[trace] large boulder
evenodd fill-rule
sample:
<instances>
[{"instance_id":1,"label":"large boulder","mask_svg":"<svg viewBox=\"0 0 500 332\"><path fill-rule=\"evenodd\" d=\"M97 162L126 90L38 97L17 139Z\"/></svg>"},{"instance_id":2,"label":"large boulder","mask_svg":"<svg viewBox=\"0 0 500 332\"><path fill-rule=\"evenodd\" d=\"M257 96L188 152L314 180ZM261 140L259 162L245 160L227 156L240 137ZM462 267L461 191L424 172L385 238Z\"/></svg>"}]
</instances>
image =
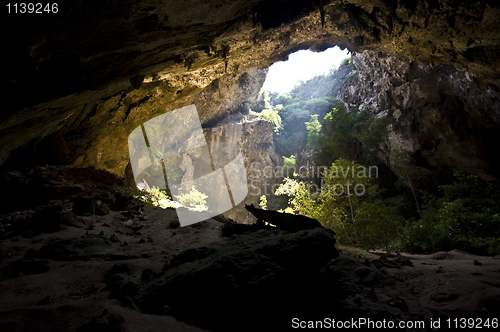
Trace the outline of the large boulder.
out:
<instances>
[{"instance_id":1,"label":"large boulder","mask_svg":"<svg viewBox=\"0 0 500 332\"><path fill-rule=\"evenodd\" d=\"M174 316L189 323L217 330L229 328L234 330L235 324L244 322L250 328L255 328L255 322L264 322L266 317L278 321L277 317L287 319L282 321L283 326L289 326L288 316L307 310L311 302L321 291L319 283L314 282L327 262L339 255L335 247L335 233L322 227L294 233L277 230L261 230L236 237L217 247L193 249L179 255L165 268L165 272L147 287L138 302L143 312L159 313L166 304L170 307Z\"/></svg>"}]
</instances>

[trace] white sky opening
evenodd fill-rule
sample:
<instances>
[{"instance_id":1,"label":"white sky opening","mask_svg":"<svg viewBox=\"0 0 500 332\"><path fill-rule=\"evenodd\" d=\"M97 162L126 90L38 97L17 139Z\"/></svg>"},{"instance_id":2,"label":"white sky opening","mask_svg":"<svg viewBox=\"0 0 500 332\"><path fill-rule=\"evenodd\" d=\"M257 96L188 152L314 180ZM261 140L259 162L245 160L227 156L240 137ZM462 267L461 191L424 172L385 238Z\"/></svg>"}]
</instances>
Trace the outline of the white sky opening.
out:
<instances>
[{"instance_id":1,"label":"white sky opening","mask_svg":"<svg viewBox=\"0 0 500 332\"><path fill-rule=\"evenodd\" d=\"M337 68L342 60L351 54L347 48L342 50L337 46L319 53L308 50L302 50L289 55L289 60L275 63L269 67L268 73L262 89L266 89L272 92L288 92L292 90L294 86L298 84L300 80L306 81L318 75L327 74L333 67Z\"/></svg>"}]
</instances>

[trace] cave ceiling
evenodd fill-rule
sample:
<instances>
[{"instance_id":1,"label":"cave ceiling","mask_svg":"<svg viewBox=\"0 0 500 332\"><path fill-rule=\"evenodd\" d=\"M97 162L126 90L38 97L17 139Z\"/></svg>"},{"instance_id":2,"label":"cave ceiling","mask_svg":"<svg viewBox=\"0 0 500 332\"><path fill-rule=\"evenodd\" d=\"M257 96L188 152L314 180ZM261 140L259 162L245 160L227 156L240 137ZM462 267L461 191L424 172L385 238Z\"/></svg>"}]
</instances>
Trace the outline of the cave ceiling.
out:
<instances>
[{"instance_id":1,"label":"cave ceiling","mask_svg":"<svg viewBox=\"0 0 500 332\"><path fill-rule=\"evenodd\" d=\"M120 0L80 0L60 6L58 14L39 16L35 18L19 15L6 17L2 33L6 46L3 74L6 84L4 92L10 103L1 110L0 137L3 143L0 149L0 165L22 147L51 135L85 115L96 111L96 102L122 101L124 94L136 94L136 100L129 100L129 104L145 98L147 94L134 89L140 86L147 91L160 88L163 94L170 94L163 102L174 108L186 105L200 99L200 95L217 80L232 76L241 83L243 73L253 68L266 68L276 61L286 60L289 54L300 49L320 51L336 45L354 52L376 50L432 65L447 64L472 72L477 86L498 85L500 77L499 37L500 3L495 1L413 0L286 0L206 0L200 1L146 0L142 1ZM216 118L216 113L199 114L205 124Z\"/></svg>"}]
</instances>

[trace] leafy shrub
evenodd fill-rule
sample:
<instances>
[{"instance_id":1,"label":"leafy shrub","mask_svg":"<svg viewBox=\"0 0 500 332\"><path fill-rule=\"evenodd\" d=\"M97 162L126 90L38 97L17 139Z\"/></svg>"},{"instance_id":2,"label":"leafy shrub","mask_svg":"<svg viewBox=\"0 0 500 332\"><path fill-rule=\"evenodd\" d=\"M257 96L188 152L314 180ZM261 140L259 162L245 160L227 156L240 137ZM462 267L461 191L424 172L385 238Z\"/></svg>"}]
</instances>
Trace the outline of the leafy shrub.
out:
<instances>
[{"instance_id":1,"label":"leafy shrub","mask_svg":"<svg viewBox=\"0 0 500 332\"><path fill-rule=\"evenodd\" d=\"M359 242L357 231L356 212L362 202L365 200L373 199L377 194L377 186L371 183L371 179L362 175L358 170L361 166L339 158L323 175L321 186L306 182L299 181L295 179L285 178L283 182L275 192L275 195L288 195L290 207L294 213L308 216L319 220L322 225L332 229L336 232L340 242L349 242L352 244ZM354 194L355 188L363 188L364 191L358 190L359 195Z\"/></svg>"},{"instance_id":2,"label":"leafy shrub","mask_svg":"<svg viewBox=\"0 0 500 332\"><path fill-rule=\"evenodd\" d=\"M495 252L495 241L488 241L484 239L500 237L500 216L498 212L500 208L498 204L500 192L497 187L491 184L481 182L476 176L466 175L454 171L455 180L452 184L440 186L440 190L443 194L443 197L429 196L424 197L424 203L421 220L408 222L402 234L401 242L405 249L411 251L423 250L428 251L459 249L482 253L486 253L489 245Z\"/></svg>"},{"instance_id":3,"label":"leafy shrub","mask_svg":"<svg viewBox=\"0 0 500 332\"><path fill-rule=\"evenodd\" d=\"M286 209L279 209L278 212L283 213L295 214L294 213L294 212L293 208L289 207L284 208Z\"/></svg>"},{"instance_id":4,"label":"leafy shrub","mask_svg":"<svg viewBox=\"0 0 500 332\"><path fill-rule=\"evenodd\" d=\"M181 194L176 197L180 204L193 211L207 211L208 209L206 203L206 199L208 196L200 192L193 186L190 192L186 194Z\"/></svg>"},{"instance_id":5,"label":"leafy shrub","mask_svg":"<svg viewBox=\"0 0 500 332\"><path fill-rule=\"evenodd\" d=\"M380 200L373 203L363 203L356 215L356 223L358 231L359 241L359 245L365 249L385 248L386 252L389 252L389 247L391 240L396 238L403 223L403 219L398 213L397 209L393 207L385 206Z\"/></svg>"},{"instance_id":6,"label":"leafy shrub","mask_svg":"<svg viewBox=\"0 0 500 332\"><path fill-rule=\"evenodd\" d=\"M267 197L264 195L263 194L260 198L259 206L263 209L266 210L267 208Z\"/></svg>"},{"instance_id":7,"label":"leafy shrub","mask_svg":"<svg viewBox=\"0 0 500 332\"><path fill-rule=\"evenodd\" d=\"M260 114L261 117L272 124L273 128L274 131L277 132L282 128L281 125L282 122L278 110L268 109L264 109Z\"/></svg>"},{"instance_id":8,"label":"leafy shrub","mask_svg":"<svg viewBox=\"0 0 500 332\"><path fill-rule=\"evenodd\" d=\"M298 170L298 169L296 161L294 154L289 157L283 156L284 162L283 171L283 175L286 177L294 177Z\"/></svg>"},{"instance_id":9,"label":"leafy shrub","mask_svg":"<svg viewBox=\"0 0 500 332\"><path fill-rule=\"evenodd\" d=\"M275 195L279 196L282 195L286 195L289 197L289 201L290 207L285 208L283 212L291 212L302 215L313 216L313 212L315 207L315 203L314 200L311 200L305 183L289 178L285 178L278 188L275 192Z\"/></svg>"},{"instance_id":10,"label":"leafy shrub","mask_svg":"<svg viewBox=\"0 0 500 332\"><path fill-rule=\"evenodd\" d=\"M147 204L165 209L168 208L174 208L176 207L172 200L166 193L166 192L156 187L154 187L149 189L147 188L141 190L135 197Z\"/></svg>"},{"instance_id":11,"label":"leafy shrub","mask_svg":"<svg viewBox=\"0 0 500 332\"><path fill-rule=\"evenodd\" d=\"M497 238L492 237L487 239L487 243L489 247L488 249L488 253L492 255L500 255L500 237L498 238Z\"/></svg>"},{"instance_id":12,"label":"leafy shrub","mask_svg":"<svg viewBox=\"0 0 500 332\"><path fill-rule=\"evenodd\" d=\"M367 112L363 111L359 112L347 112L343 104L340 104L324 116L326 132L329 137L322 140L319 140L320 144L319 148L320 152L316 155L316 161L320 164L326 164L340 158L351 160L355 159L356 143L360 132L363 132L363 128L367 127L370 123L371 119Z\"/></svg>"},{"instance_id":13,"label":"leafy shrub","mask_svg":"<svg viewBox=\"0 0 500 332\"><path fill-rule=\"evenodd\" d=\"M322 126L320 122L318 120L318 116L316 113L315 115L311 115L311 117L310 121L306 122L305 121L307 132L308 130L307 142L307 146L305 146L309 149L313 149L319 146L320 140L322 138L321 131Z\"/></svg>"},{"instance_id":14,"label":"leafy shrub","mask_svg":"<svg viewBox=\"0 0 500 332\"><path fill-rule=\"evenodd\" d=\"M133 197L137 199L147 205L159 207L164 209L169 208L176 208L175 204L168 195L167 195L165 191L156 187L150 188L144 188L144 189L124 187L115 185L114 188L115 192L118 192L125 196L129 197Z\"/></svg>"}]
</instances>

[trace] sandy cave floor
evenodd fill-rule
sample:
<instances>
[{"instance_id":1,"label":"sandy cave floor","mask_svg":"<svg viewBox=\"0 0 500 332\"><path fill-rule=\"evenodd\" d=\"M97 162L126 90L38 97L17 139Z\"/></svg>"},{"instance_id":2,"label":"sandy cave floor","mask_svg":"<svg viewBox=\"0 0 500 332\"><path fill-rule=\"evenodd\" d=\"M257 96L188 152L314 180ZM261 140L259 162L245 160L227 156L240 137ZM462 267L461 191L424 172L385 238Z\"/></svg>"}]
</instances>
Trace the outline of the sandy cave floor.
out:
<instances>
[{"instance_id":1,"label":"sandy cave floor","mask_svg":"<svg viewBox=\"0 0 500 332\"><path fill-rule=\"evenodd\" d=\"M460 250L453 250L448 252L442 252L426 255L404 253L400 255L410 260L413 266L399 265L392 267L385 267L387 272L412 286L415 294L421 304L439 316L443 314L455 317L472 318L480 317L487 318L500 318L492 316L487 308L496 307L496 313L500 307L500 257L491 257L474 255ZM354 256L365 257L372 260L379 259L383 252L369 252L350 246L341 246L341 250ZM398 257L392 254L391 258Z\"/></svg>"},{"instance_id":2,"label":"sandy cave floor","mask_svg":"<svg viewBox=\"0 0 500 332\"><path fill-rule=\"evenodd\" d=\"M146 207L143 215L130 217L127 212L112 211L106 216L79 217L85 224L83 228L67 227L61 231L50 234L41 234L30 237L17 236L0 240L0 292L0 326L4 326L5 331L50 331L64 325L64 331L76 331L94 318L120 319L125 330L156 331L198 331L203 330L185 324L168 315L162 316L145 315L129 307L124 307L117 299L110 299L110 292L106 290L106 273L116 265L126 263L130 268L129 274L139 277L146 268L160 273L163 265L185 249L201 247L217 241L226 241L221 232L222 223L212 219L187 227L168 228L172 221L176 219L176 211ZM500 259L478 256L456 250L428 255L401 254L411 261L413 266L385 264L380 268L412 286L419 302L437 316L447 314L457 317L478 317L491 318L487 309L500 304ZM80 238L91 235L99 235L109 238L113 236L118 239L110 256L86 260L66 261L46 260L48 271L41 273L33 273L12 267L31 249L36 250L56 240ZM62 204L65 211L71 211L72 203L68 200L51 202ZM350 247L342 247L341 251L354 255L362 250ZM369 257L363 257L358 259L380 260L380 256L370 252ZM27 215L35 212L31 210L21 212Z\"/></svg>"}]
</instances>

